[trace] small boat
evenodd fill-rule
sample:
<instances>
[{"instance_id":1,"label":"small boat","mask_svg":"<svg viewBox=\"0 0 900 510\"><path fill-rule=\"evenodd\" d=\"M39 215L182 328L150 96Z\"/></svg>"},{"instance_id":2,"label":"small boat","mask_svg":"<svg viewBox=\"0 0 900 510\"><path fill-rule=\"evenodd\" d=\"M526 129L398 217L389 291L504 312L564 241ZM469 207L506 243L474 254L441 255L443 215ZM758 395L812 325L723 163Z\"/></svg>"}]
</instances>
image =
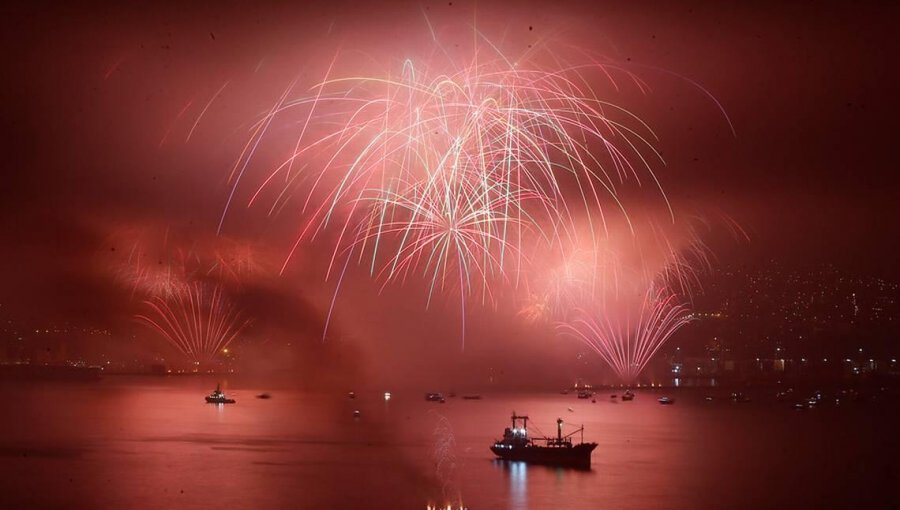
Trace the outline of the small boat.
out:
<instances>
[{"instance_id":1,"label":"small boat","mask_svg":"<svg viewBox=\"0 0 900 510\"><path fill-rule=\"evenodd\" d=\"M708 402L710 402L714 400L714 397L710 395L707 395L703 398Z\"/></svg>"},{"instance_id":2,"label":"small boat","mask_svg":"<svg viewBox=\"0 0 900 510\"><path fill-rule=\"evenodd\" d=\"M793 405L793 409L798 410L804 410L808 409L807 403L799 402Z\"/></svg>"},{"instance_id":3,"label":"small boat","mask_svg":"<svg viewBox=\"0 0 900 510\"><path fill-rule=\"evenodd\" d=\"M257 399L270 399L271 397L272 396L268 393L264 392L257 395L256 396Z\"/></svg>"},{"instance_id":4,"label":"small boat","mask_svg":"<svg viewBox=\"0 0 900 510\"><path fill-rule=\"evenodd\" d=\"M490 448L493 453L501 459L511 461L521 461L532 463L589 468L591 460L592 451L597 447L597 443L583 443L583 427L576 430L564 436L562 432L563 419L557 419L558 432L556 437L529 437L527 429L528 416L518 416L514 413L512 417L512 427L505 429L503 439L496 441ZM574 444L571 437L580 432L582 436L582 442Z\"/></svg>"},{"instance_id":5,"label":"small boat","mask_svg":"<svg viewBox=\"0 0 900 510\"><path fill-rule=\"evenodd\" d=\"M593 396L593 392L585 390L579 390L577 394L577 398L582 399L587 399L592 397Z\"/></svg>"},{"instance_id":6,"label":"small boat","mask_svg":"<svg viewBox=\"0 0 900 510\"><path fill-rule=\"evenodd\" d=\"M629 401L633 400L635 395L634 394L631 390L626 390L622 395L621 400L624 401Z\"/></svg>"},{"instance_id":7,"label":"small boat","mask_svg":"<svg viewBox=\"0 0 900 510\"><path fill-rule=\"evenodd\" d=\"M354 410L353 412L353 416L354 418L358 418L361 416L361 412L358 410Z\"/></svg>"},{"instance_id":8,"label":"small boat","mask_svg":"<svg viewBox=\"0 0 900 510\"><path fill-rule=\"evenodd\" d=\"M237 402L233 399L227 398L225 394L221 390L218 383L216 389L209 395L205 397L206 403L217 404L233 404Z\"/></svg>"},{"instance_id":9,"label":"small boat","mask_svg":"<svg viewBox=\"0 0 900 510\"><path fill-rule=\"evenodd\" d=\"M425 398L426 401L435 402L444 402L445 400L444 396L440 393L435 392L433 393L426 393Z\"/></svg>"},{"instance_id":10,"label":"small boat","mask_svg":"<svg viewBox=\"0 0 900 510\"><path fill-rule=\"evenodd\" d=\"M675 400L667 396L663 396L658 399L659 404L665 405L669 405L674 404Z\"/></svg>"},{"instance_id":11,"label":"small boat","mask_svg":"<svg viewBox=\"0 0 900 510\"><path fill-rule=\"evenodd\" d=\"M348 393L348 398L351 399L355 399L356 397L356 396L355 392L351 391L349 392Z\"/></svg>"},{"instance_id":12,"label":"small boat","mask_svg":"<svg viewBox=\"0 0 900 510\"><path fill-rule=\"evenodd\" d=\"M462 398L465 400L481 400L483 396L479 395L464 395Z\"/></svg>"},{"instance_id":13,"label":"small boat","mask_svg":"<svg viewBox=\"0 0 900 510\"><path fill-rule=\"evenodd\" d=\"M745 403L750 402L750 398L744 394L739 392L737 393L732 393L730 397L733 402L741 403Z\"/></svg>"}]
</instances>

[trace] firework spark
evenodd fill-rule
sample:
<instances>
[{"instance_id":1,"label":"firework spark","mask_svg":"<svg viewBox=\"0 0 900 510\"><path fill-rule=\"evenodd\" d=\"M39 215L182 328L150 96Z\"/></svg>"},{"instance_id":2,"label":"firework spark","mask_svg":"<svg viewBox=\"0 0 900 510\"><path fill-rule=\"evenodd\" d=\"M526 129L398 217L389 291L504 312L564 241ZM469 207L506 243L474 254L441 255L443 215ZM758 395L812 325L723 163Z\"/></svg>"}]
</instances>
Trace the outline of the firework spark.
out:
<instances>
[{"instance_id":1,"label":"firework spark","mask_svg":"<svg viewBox=\"0 0 900 510\"><path fill-rule=\"evenodd\" d=\"M136 315L135 319L157 332L188 359L197 362L210 362L239 335L249 323L227 299L221 286L208 287L196 283L182 286L181 291L169 296L156 296L144 302L148 309L146 313Z\"/></svg>"},{"instance_id":2,"label":"firework spark","mask_svg":"<svg viewBox=\"0 0 900 510\"><path fill-rule=\"evenodd\" d=\"M610 304L597 310L579 310L574 320L558 325L561 332L575 337L596 352L618 375L624 382L633 383L655 353L672 335L692 320L687 307L679 301L676 295L664 288L650 288L636 305L625 303L615 307Z\"/></svg>"},{"instance_id":3,"label":"firework spark","mask_svg":"<svg viewBox=\"0 0 900 510\"><path fill-rule=\"evenodd\" d=\"M615 88L614 73L629 74L593 58L586 63L570 63L544 46L512 59L476 30L477 43L469 62L454 60L438 42L426 58L404 60L399 69L382 75L336 76L336 55L322 81L309 88L310 96L288 99L297 82L292 82L267 113L251 129L251 135L232 170L232 197L264 140L273 137L273 127L295 117L290 156L265 174L249 200L249 206L271 195L271 212L280 211L291 196L299 196L303 218L286 266L300 245L332 231L333 246L325 279L337 274L341 283L349 261L354 259L385 284L420 275L427 283L429 304L436 291L458 291L463 313L467 302L478 296L482 303L493 303L493 286L499 282L516 284L529 261L524 248L535 241L558 248L573 240L575 212L602 230L607 209L624 210L618 187L627 180L649 180L659 186L649 161L659 157L651 142L656 138L649 127L625 109L603 98L603 82Z\"/></svg>"}]
</instances>

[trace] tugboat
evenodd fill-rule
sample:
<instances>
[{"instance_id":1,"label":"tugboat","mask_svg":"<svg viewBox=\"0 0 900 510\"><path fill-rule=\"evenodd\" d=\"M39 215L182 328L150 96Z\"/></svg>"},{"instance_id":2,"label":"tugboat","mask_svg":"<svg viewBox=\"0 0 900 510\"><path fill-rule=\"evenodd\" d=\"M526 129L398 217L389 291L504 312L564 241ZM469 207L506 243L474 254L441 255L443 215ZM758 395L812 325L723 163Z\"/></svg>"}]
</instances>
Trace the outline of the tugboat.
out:
<instances>
[{"instance_id":1,"label":"tugboat","mask_svg":"<svg viewBox=\"0 0 900 510\"><path fill-rule=\"evenodd\" d=\"M583 442L583 427L563 436L562 431L563 419L557 419L558 437L539 437L529 438L527 428L528 416L518 416L513 412L512 419L512 427L505 429L503 439L496 441L490 448L493 453L503 460L522 461L532 463L565 466L583 468L589 468L590 464L592 451L597 447L597 443L587 443ZM582 441L574 445L570 437L580 432L582 436ZM521 419L521 429L517 424Z\"/></svg>"},{"instance_id":2,"label":"tugboat","mask_svg":"<svg viewBox=\"0 0 900 510\"><path fill-rule=\"evenodd\" d=\"M205 397L206 402L212 404L233 404L237 402L233 399L230 399L225 396L224 392L221 391L219 383L216 388L210 395Z\"/></svg>"},{"instance_id":3,"label":"tugboat","mask_svg":"<svg viewBox=\"0 0 900 510\"><path fill-rule=\"evenodd\" d=\"M622 395L621 400L624 401L629 401L633 400L635 395L634 394L630 389L627 389Z\"/></svg>"}]
</instances>

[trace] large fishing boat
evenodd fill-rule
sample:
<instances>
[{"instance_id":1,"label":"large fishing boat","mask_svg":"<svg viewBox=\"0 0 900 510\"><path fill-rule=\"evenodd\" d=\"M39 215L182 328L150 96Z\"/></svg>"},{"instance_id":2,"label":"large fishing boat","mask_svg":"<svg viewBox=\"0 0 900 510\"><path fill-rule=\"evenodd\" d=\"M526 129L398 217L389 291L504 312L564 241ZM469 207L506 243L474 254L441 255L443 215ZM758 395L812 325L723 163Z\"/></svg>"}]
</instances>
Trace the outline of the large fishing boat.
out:
<instances>
[{"instance_id":1,"label":"large fishing boat","mask_svg":"<svg viewBox=\"0 0 900 510\"><path fill-rule=\"evenodd\" d=\"M234 404L236 401L233 399L227 398L225 394L221 390L218 383L216 389L209 395L205 397L206 403L219 404Z\"/></svg>"},{"instance_id":2,"label":"large fishing boat","mask_svg":"<svg viewBox=\"0 0 900 510\"><path fill-rule=\"evenodd\" d=\"M518 416L513 412L512 419L512 427L505 429L503 439L496 441L490 448L492 452L500 458L506 460L534 463L589 468L590 464L592 451L597 447L597 443L583 443L583 427L576 430L564 436L562 432L563 420L557 418L557 437L542 436L536 437L529 437L527 427L528 416ZM581 443L573 444L571 437L581 432Z\"/></svg>"}]
</instances>

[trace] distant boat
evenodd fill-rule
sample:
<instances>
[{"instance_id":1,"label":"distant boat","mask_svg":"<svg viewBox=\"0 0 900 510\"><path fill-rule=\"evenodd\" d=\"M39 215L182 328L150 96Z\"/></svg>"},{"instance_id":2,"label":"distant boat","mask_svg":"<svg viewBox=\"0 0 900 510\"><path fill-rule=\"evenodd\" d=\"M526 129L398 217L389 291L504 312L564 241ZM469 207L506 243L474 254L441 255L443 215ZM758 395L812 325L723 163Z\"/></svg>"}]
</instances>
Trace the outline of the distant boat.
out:
<instances>
[{"instance_id":1,"label":"distant boat","mask_svg":"<svg viewBox=\"0 0 900 510\"><path fill-rule=\"evenodd\" d=\"M272 396L268 393L265 392L257 395L256 394L256 398L261 399L270 399L271 397Z\"/></svg>"},{"instance_id":2,"label":"distant boat","mask_svg":"<svg viewBox=\"0 0 900 510\"><path fill-rule=\"evenodd\" d=\"M659 404L665 405L669 405L674 404L675 400L667 396L663 396L658 399Z\"/></svg>"},{"instance_id":3,"label":"distant boat","mask_svg":"<svg viewBox=\"0 0 900 510\"><path fill-rule=\"evenodd\" d=\"M475 394L477 395L464 395L462 398L465 400L481 400L483 396Z\"/></svg>"},{"instance_id":4,"label":"distant boat","mask_svg":"<svg viewBox=\"0 0 900 510\"><path fill-rule=\"evenodd\" d=\"M750 402L751 399L749 397L742 393L732 393L730 398L733 402L744 403Z\"/></svg>"},{"instance_id":5,"label":"distant boat","mask_svg":"<svg viewBox=\"0 0 900 510\"><path fill-rule=\"evenodd\" d=\"M497 441L489 448L500 459L512 461L522 461L532 463L589 468L591 460L592 451L597 447L597 443L583 443L583 427L578 429L563 437L562 430L563 419L557 419L558 433L556 437L539 437L529 438L527 428L528 416L518 416L514 413L512 417L512 428L505 428L503 439ZM582 442L574 444L571 439L572 435L582 432ZM521 428L517 425L521 420Z\"/></svg>"},{"instance_id":6,"label":"distant boat","mask_svg":"<svg viewBox=\"0 0 900 510\"><path fill-rule=\"evenodd\" d=\"M624 401L629 401L633 400L635 395L634 394L631 390L626 390L622 395L621 400Z\"/></svg>"},{"instance_id":7,"label":"distant boat","mask_svg":"<svg viewBox=\"0 0 900 510\"><path fill-rule=\"evenodd\" d=\"M225 394L221 390L218 383L216 389L209 395L205 397L206 403L217 404L233 404L237 402L233 399L227 398Z\"/></svg>"},{"instance_id":8,"label":"distant boat","mask_svg":"<svg viewBox=\"0 0 900 510\"><path fill-rule=\"evenodd\" d=\"M348 398L353 399L357 398L355 392L351 391L349 392L348 393Z\"/></svg>"},{"instance_id":9,"label":"distant boat","mask_svg":"<svg viewBox=\"0 0 900 510\"><path fill-rule=\"evenodd\" d=\"M361 416L361 412L358 410L354 410L353 413L354 418L359 418Z\"/></svg>"},{"instance_id":10,"label":"distant boat","mask_svg":"<svg viewBox=\"0 0 900 510\"><path fill-rule=\"evenodd\" d=\"M441 393L435 392L433 393L426 393L425 398L426 401L435 402L445 402L445 398L444 397Z\"/></svg>"},{"instance_id":11,"label":"distant boat","mask_svg":"<svg viewBox=\"0 0 900 510\"><path fill-rule=\"evenodd\" d=\"M592 397L593 396L593 392L592 391L584 390L579 390L577 393L577 398L582 399L587 399Z\"/></svg>"}]
</instances>

